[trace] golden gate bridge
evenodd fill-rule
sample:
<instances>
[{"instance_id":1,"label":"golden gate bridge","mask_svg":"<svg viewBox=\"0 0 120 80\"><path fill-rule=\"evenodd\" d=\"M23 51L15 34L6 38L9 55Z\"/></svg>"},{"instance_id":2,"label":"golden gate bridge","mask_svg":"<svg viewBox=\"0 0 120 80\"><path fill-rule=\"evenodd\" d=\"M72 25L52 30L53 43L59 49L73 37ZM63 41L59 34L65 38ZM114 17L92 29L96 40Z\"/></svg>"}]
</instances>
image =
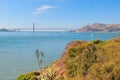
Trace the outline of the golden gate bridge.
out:
<instances>
[{"instance_id":1,"label":"golden gate bridge","mask_svg":"<svg viewBox=\"0 0 120 80\"><path fill-rule=\"evenodd\" d=\"M35 23L33 21L33 26L30 28L10 28L10 30L17 31L34 31L32 32L39 31L69 31L71 29L67 28L57 28L59 27L55 28L44 28L40 27L42 28L37 28L35 27Z\"/></svg>"}]
</instances>

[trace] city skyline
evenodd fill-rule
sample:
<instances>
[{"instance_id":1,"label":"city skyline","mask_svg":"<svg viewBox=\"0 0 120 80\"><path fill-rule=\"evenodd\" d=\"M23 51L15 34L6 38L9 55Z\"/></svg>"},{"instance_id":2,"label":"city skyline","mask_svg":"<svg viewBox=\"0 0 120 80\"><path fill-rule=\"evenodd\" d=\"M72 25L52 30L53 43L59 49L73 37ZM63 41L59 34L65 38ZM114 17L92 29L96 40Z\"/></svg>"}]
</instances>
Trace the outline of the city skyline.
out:
<instances>
[{"instance_id":1,"label":"city skyline","mask_svg":"<svg viewBox=\"0 0 120 80\"><path fill-rule=\"evenodd\" d=\"M109 23L113 24L116 23L120 23L119 18L120 20L120 15L119 17L120 11L119 12L120 5L120 1L118 0L1 0L0 3L0 11L1 9L0 16L0 28L28 28L32 26L33 22L37 23L36 24L36 28L74 28L79 28L88 23L90 23L90 24L98 22L99 23Z\"/></svg>"}]
</instances>

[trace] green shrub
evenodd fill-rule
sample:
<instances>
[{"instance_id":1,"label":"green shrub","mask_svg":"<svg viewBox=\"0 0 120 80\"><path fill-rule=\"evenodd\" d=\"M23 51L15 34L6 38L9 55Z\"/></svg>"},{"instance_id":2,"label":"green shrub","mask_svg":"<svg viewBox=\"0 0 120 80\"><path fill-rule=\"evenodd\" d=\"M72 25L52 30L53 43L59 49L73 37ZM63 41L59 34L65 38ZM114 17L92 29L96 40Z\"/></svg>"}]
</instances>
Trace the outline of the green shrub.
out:
<instances>
[{"instance_id":1,"label":"green shrub","mask_svg":"<svg viewBox=\"0 0 120 80\"><path fill-rule=\"evenodd\" d=\"M27 73L22 75L17 78L17 80L37 80L36 76L40 75L40 73L38 72L30 72L32 73Z\"/></svg>"},{"instance_id":2,"label":"green shrub","mask_svg":"<svg viewBox=\"0 0 120 80\"><path fill-rule=\"evenodd\" d=\"M67 66L68 71L67 72L67 76L70 77L75 77L77 75L77 71L75 70L77 70L77 66L75 64L71 64Z\"/></svg>"},{"instance_id":3,"label":"green shrub","mask_svg":"<svg viewBox=\"0 0 120 80\"><path fill-rule=\"evenodd\" d=\"M92 43L95 44L99 44L103 42L104 41L98 40L93 40Z\"/></svg>"}]
</instances>

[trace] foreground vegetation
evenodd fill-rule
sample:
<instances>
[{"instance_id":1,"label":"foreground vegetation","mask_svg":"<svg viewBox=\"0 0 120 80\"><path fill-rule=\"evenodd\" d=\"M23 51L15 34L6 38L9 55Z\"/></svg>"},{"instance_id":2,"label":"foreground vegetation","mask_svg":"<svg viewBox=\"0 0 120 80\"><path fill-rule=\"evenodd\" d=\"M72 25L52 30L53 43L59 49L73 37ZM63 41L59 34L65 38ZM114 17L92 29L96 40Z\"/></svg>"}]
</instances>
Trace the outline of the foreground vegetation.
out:
<instances>
[{"instance_id":1,"label":"foreground vegetation","mask_svg":"<svg viewBox=\"0 0 120 80\"><path fill-rule=\"evenodd\" d=\"M62 57L50 66L47 67L42 70L34 72L24 74L20 76L19 76L17 80L120 80L120 37L118 37L111 40L106 41L96 40L91 42L81 41L76 41L69 43L64 54L63 53Z\"/></svg>"}]
</instances>

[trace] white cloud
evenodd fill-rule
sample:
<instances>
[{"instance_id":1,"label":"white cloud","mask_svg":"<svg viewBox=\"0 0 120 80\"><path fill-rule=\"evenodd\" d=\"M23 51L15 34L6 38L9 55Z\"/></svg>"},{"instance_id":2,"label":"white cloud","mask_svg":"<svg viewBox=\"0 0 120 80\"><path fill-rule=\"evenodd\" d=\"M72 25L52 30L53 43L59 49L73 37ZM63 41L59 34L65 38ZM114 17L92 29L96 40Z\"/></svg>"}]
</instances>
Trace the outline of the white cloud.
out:
<instances>
[{"instance_id":1,"label":"white cloud","mask_svg":"<svg viewBox=\"0 0 120 80\"><path fill-rule=\"evenodd\" d=\"M41 6L40 8L37 8L35 12L32 13L34 14L40 14L45 12L49 10L49 9L56 8L55 6L45 5Z\"/></svg>"}]
</instances>

